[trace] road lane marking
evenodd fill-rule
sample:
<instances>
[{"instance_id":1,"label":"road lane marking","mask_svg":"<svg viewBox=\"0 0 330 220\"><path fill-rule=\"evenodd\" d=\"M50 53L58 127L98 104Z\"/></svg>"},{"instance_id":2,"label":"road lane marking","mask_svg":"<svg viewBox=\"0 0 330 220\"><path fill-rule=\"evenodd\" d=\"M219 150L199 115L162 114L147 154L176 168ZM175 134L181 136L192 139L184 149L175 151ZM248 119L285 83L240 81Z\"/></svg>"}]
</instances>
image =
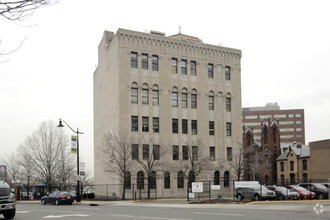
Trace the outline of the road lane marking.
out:
<instances>
[{"instance_id":1,"label":"road lane marking","mask_svg":"<svg viewBox=\"0 0 330 220\"><path fill-rule=\"evenodd\" d=\"M232 214L218 213L210 213L198 212L194 212L194 214L201 215L213 215L226 216L230 216L243 217L243 215L239 214Z\"/></svg>"},{"instance_id":2,"label":"road lane marking","mask_svg":"<svg viewBox=\"0 0 330 220\"><path fill-rule=\"evenodd\" d=\"M16 211L16 213L23 214L31 212L32 211Z\"/></svg>"},{"instance_id":3,"label":"road lane marking","mask_svg":"<svg viewBox=\"0 0 330 220\"><path fill-rule=\"evenodd\" d=\"M56 218L71 217L87 217L91 215L79 214L68 214L66 215L50 215L42 217L44 218Z\"/></svg>"},{"instance_id":4,"label":"road lane marking","mask_svg":"<svg viewBox=\"0 0 330 220\"><path fill-rule=\"evenodd\" d=\"M144 216L138 216L128 215L114 214L110 214L110 216L117 217L127 218L142 219L150 219L165 220L190 220L192 219L183 218L185 219L181 218L168 218L160 217Z\"/></svg>"}]
</instances>

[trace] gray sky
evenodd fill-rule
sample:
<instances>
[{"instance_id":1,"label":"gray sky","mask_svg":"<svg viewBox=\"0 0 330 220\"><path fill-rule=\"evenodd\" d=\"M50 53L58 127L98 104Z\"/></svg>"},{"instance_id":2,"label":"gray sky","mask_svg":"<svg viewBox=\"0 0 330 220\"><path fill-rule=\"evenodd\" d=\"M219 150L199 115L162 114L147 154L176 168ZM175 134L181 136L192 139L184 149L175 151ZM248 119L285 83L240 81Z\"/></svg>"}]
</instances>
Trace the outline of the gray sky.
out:
<instances>
[{"instance_id":1,"label":"gray sky","mask_svg":"<svg viewBox=\"0 0 330 220\"><path fill-rule=\"evenodd\" d=\"M264 106L268 102L278 102L282 109L305 108L305 126L306 142L329 139L328 123L330 125L330 91L329 87L330 75L330 63L329 58L330 44L329 13L330 1L326 0L309 1L301 0L262 0L258 1L252 0L206 0L202 1L184 0L151 1L146 0L134 1L117 1L99 0L91 2L75 0L61 1L57 5L37 10L32 17L23 22L11 22L0 18L0 50L10 51L26 38L22 47L14 54L0 57L0 61L9 60L0 64L0 122L0 155L14 150L37 128L42 121L51 119L57 121L61 117L73 127L85 133L80 138L81 160L86 162L86 169L93 172L93 73L97 64L97 48L104 30L115 31L119 28L134 30L143 32L153 30L165 32L166 36L177 34L180 26L183 34L199 37L205 43L230 47L242 50L242 107ZM67 134L71 134L67 127Z\"/></svg>"}]
</instances>

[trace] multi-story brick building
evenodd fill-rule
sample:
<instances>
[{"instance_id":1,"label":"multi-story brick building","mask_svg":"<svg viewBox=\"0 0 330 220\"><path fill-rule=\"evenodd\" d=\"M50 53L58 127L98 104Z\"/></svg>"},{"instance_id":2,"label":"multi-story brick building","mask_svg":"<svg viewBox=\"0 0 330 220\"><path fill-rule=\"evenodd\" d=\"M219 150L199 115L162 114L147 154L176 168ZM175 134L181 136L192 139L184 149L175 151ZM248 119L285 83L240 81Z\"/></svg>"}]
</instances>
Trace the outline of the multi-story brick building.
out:
<instances>
[{"instance_id":1,"label":"multi-story brick building","mask_svg":"<svg viewBox=\"0 0 330 220\"><path fill-rule=\"evenodd\" d=\"M304 113L304 109L286 109L281 110L279 105L276 103L269 103L263 107L253 107L243 108L242 114L243 116L243 125L251 127L253 125L253 131L256 138L256 141L260 141L260 137L262 121L267 121L266 119L270 118L274 120L279 120L280 138L281 143L285 143L290 144L294 141L299 144L305 144L305 130Z\"/></svg>"},{"instance_id":2,"label":"multi-story brick building","mask_svg":"<svg viewBox=\"0 0 330 220\"><path fill-rule=\"evenodd\" d=\"M198 38L180 34L166 37L164 33L156 32L145 33L120 29L116 33L105 31L98 48L98 66L94 74L94 169L95 184L118 184L118 188L105 191L105 187L95 189L96 196L114 192L119 196L122 192L122 182L119 177L112 177L106 170L103 161L105 155L99 153L105 148L103 136L113 130L115 134L125 134L133 139L132 148L132 160L134 165L127 176L127 183L138 184L144 181L145 172L137 161L149 154L149 146L166 149L167 154L161 155L159 160L165 162L161 168L153 171L157 178L154 183L158 197L175 196L186 196L187 179L183 178L184 165L187 161L187 151L192 151L195 157L207 164L207 169L203 169L196 180L209 180L216 185L220 185L223 192L231 193L232 184L229 180L233 175L230 171L229 161L239 150L242 137L241 80L241 50L205 44ZM137 145L143 145L143 152L137 150ZM200 143L190 146L188 142Z\"/></svg>"}]
</instances>

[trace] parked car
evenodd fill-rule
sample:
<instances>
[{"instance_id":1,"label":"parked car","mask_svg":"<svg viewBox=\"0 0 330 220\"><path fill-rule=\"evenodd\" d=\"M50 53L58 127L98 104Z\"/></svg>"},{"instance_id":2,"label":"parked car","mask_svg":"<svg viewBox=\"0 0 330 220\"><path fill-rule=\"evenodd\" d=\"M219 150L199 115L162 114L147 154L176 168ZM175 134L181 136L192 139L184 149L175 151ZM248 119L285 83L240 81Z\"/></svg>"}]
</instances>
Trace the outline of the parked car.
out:
<instances>
[{"instance_id":1,"label":"parked car","mask_svg":"<svg viewBox=\"0 0 330 220\"><path fill-rule=\"evenodd\" d=\"M327 199L329 198L328 193L329 193L327 187L318 183L300 183L298 185L311 191L315 193L317 198L320 199Z\"/></svg>"},{"instance_id":2,"label":"parked car","mask_svg":"<svg viewBox=\"0 0 330 220\"><path fill-rule=\"evenodd\" d=\"M244 199L248 196L249 196L256 201L263 200L271 200L275 198L275 192L266 188L265 186L261 185L257 186L251 187L244 187L236 188L236 198L240 201Z\"/></svg>"},{"instance_id":3,"label":"parked car","mask_svg":"<svg viewBox=\"0 0 330 220\"><path fill-rule=\"evenodd\" d=\"M290 185L286 187L289 189L291 189L296 192L300 195L300 199L314 199L316 198L316 194L313 192L309 191L309 190L298 185Z\"/></svg>"},{"instance_id":4,"label":"parked car","mask_svg":"<svg viewBox=\"0 0 330 220\"><path fill-rule=\"evenodd\" d=\"M53 192L48 195L42 197L41 200L41 204L44 205L47 203L51 203L56 205L63 204L67 204L72 205L72 204L74 201L74 196L71 194L67 192L64 192L56 191L54 192Z\"/></svg>"},{"instance_id":5,"label":"parked car","mask_svg":"<svg viewBox=\"0 0 330 220\"><path fill-rule=\"evenodd\" d=\"M275 198L275 199L280 200L296 200L300 199L300 195L296 192L291 189L285 188L286 187L276 186L266 186L268 189L274 191L276 195Z\"/></svg>"}]
</instances>

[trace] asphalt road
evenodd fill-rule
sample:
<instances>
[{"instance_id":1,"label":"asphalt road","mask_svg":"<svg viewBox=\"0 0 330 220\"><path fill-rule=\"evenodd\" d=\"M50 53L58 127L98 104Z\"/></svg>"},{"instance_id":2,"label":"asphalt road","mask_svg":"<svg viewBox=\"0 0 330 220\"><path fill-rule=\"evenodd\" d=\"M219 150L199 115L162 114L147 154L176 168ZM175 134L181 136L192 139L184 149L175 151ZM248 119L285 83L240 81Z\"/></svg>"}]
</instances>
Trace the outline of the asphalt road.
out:
<instances>
[{"instance_id":1,"label":"asphalt road","mask_svg":"<svg viewBox=\"0 0 330 220\"><path fill-rule=\"evenodd\" d=\"M98 206L80 205L62 205L58 206L52 205L47 205L43 206L39 204L17 204L17 212L15 220L30 220L65 219L69 220L82 219L102 220L109 219L122 219L171 220L176 220L201 219L205 220L214 219L243 220L274 219L278 220L287 219L293 220L312 219L330 219L330 202L320 203L323 206L314 206L319 203L294 203L266 204L240 205L234 204L230 205L224 204L207 205L175 204L159 204L158 203L127 203L103 205ZM1 215L0 219L4 219Z\"/></svg>"}]
</instances>

